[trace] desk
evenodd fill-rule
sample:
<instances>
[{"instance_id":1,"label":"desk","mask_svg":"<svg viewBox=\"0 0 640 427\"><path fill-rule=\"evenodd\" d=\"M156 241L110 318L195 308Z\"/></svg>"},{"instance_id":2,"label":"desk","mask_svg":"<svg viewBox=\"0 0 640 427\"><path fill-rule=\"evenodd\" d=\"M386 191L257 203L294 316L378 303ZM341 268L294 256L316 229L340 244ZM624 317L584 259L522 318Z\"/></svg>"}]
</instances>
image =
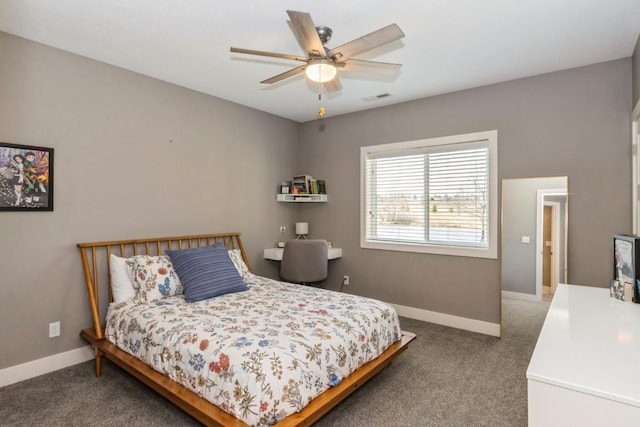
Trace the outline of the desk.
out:
<instances>
[{"instance_id":1,"label":"desk","mask_svg":"<svg viewBox=\"0 0 640 427\"><path fill-rule=\"evenodd\" d=\"M263 258L276 261L281 261L283 254L283 248L267 248L269 249L264 249ZM328 248L328 260L338 259L342 257L342 248Z\"/></svg>"},{"instance_id":2,"label":"desk","mask_svg":"<svg viewBox=\"0 0 640 427\"><path fill-rule=\"evenodd\" d=\"M640 419L640 370L637 365L640 352L640 305L609 298L609 289L560 284L556 291L527 370L528 390L528 416L529 426L637 426Z\"/></svg>"}]
</instances>

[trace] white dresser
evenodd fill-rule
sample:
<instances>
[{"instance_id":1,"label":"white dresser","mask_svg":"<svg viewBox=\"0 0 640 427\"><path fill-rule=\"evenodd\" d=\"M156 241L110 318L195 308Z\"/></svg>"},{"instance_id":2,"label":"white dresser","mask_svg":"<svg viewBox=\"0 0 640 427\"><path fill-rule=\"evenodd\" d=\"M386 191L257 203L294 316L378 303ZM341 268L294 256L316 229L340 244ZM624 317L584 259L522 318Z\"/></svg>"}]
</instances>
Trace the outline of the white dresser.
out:
<instances>
[{"instance_id":1,"label":"white dresser","mask_svg":"<svg viewBox=\"0 0 640 427\"><path fill-rule=\"evenodd\" d=\"M560 284L555 294L527 370L528 390L528 414L529 426L640 426L640 304L619 301L609 297L609 289Z\"/></svg>"}]
</instances>

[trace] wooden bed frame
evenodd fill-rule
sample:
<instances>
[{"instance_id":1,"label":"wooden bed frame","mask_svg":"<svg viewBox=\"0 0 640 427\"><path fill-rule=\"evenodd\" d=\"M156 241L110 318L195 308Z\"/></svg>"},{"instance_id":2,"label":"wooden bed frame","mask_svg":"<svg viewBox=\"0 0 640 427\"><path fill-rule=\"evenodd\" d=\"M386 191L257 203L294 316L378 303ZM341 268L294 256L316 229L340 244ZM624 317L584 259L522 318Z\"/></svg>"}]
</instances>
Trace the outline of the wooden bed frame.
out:
<instances>
[{"instance_id":1,"label":"wooden bed frame","mask_svg":"<svg viewBox=\"0 0 640 427\"><path fill-rule=\"evenodd\" d=\"M162 255L166 249L180 249L206 246L221 242L229 249L239 249L246 264L250 268L239 232L226 233L111 241L77 244L80 250L88 294L93 326L82 330L79 335L95 349L95 375L100 378L102 357L107 358L205 425L218 426L246 426L247 424L225 412L213 404L152 368L143 362L117 347L104 338L104 328L102 321L106 315L101 315L100 297L105 297L109 302L113 301L111 292L109 266L110 254L125 257L136 255ZM407 348L408 344L415 338L415 334L403 331L401 340L393 344L377 358L360 367L338 385L329 389L317 397L301 411L287 417L276 425L280 427L293 426L308 426L316 421L390 363Z\"/></svg>"}]
</instances>

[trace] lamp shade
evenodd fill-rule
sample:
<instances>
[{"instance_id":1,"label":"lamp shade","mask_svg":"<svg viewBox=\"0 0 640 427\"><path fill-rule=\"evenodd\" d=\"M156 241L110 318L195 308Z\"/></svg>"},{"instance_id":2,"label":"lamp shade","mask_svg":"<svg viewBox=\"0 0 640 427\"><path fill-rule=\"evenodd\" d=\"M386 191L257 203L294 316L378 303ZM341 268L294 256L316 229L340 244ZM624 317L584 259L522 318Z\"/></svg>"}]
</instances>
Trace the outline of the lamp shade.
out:
<instances>
[{"instance_id":1,"label":"lamp shade","mask_svg":"<svg viewBox=\"0 0 640 427\"><path fill-rule=\"evenodd\" d=\"M296 234L299 235L307 235L308 233L308 223L306 222L300 222L296 223Z\"/></svg>"},{"instance_id":2,"label":"lamp shade","mask_svg":"<svg viewBox=\"0 0 640 427\"><path fill-rule=\"evenodd\" d=\"M337 71L335 67L331 62L324 59L311 60L305 70L305 73L310 80L321 83L327 82L335 78Z\"/></svg>"}]
</instances>

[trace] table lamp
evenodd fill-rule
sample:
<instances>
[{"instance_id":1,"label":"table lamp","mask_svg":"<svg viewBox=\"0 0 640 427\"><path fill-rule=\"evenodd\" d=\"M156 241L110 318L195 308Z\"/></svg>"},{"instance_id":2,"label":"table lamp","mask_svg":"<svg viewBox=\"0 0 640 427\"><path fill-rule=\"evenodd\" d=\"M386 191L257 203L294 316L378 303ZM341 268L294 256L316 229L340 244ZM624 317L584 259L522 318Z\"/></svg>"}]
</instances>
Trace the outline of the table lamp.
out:
<instances>
[{"instance_id":1,"label":"table lamp","mask_svg":"<svg viewBox=\"0 0 640 427\"><path fill-rule=\"evenodd\" d=\"M299 222L297 223L296 224L296 229L297 239L300 239L301 237L305 239L307 238L308 230L308 223L306 222Z\"/></svg>"}]
</instances>

